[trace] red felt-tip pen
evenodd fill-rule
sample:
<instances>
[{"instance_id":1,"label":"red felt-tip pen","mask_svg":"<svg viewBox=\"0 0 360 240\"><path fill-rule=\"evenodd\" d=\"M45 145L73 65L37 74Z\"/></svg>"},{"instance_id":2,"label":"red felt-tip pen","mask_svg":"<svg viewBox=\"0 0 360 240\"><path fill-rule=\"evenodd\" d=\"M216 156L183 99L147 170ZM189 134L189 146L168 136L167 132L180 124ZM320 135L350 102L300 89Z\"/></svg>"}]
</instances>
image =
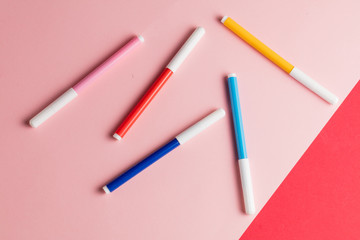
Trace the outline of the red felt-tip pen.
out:
<instances>
[{"instance_id":1,"label":"red felt-tip pen","mask_svg":"<svg viewBox=\"0 0 360 240\"><path fill-rule=\"evenodd\" d=\"M205 33L205 29L199 26L192 34L177 53L170 62L164 70L148 90L145 94L127 116L118 128L113 136L113 137L120 141L146 108L163 86L166 82L179 67L186 58L202 37Z\"/></svg>"}]
</instances>

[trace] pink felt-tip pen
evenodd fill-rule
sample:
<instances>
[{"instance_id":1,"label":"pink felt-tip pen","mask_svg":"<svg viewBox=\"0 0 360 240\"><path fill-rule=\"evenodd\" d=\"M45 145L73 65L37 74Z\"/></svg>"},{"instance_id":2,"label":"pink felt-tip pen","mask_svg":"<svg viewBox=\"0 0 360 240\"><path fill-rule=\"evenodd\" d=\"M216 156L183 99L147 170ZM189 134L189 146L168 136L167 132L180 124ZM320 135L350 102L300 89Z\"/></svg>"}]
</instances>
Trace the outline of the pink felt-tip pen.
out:
<instances>
[{"instance_id":1,"label":"pink felt-tip pen","mask_svg":"<svg viewBox=\"0 0 360 240\"><path fill-rule=\"evenodd\" d=\"M69 89L40 112L29 121L30 126L36 128L75 98L98 77L116 62L125 55L143 42L144 42L144 38L141 35L134 37L104 62L97 67L71 88Z\"/></svg>"}]
</instances>

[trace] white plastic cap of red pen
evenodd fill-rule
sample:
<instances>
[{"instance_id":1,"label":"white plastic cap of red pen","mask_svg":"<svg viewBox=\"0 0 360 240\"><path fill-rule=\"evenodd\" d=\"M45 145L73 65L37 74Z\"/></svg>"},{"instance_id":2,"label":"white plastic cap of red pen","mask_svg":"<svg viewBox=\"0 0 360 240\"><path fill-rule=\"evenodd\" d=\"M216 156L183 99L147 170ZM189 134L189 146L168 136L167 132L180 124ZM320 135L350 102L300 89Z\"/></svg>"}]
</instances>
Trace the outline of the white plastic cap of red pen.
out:
<instances>
[{"instance_id":1,"label":"white plastic cap of red pen","mask_svg":"<svg viewBox=\"0 0 360 240\"><path fill-rule=\"evenodd\" d=\"M173 72L175 72L187 57L205 33L205 29L202 27L197 27L195 31L192 34L173 58L167 66L167 68L171 70Z\"/></svg>"}]
</instances>

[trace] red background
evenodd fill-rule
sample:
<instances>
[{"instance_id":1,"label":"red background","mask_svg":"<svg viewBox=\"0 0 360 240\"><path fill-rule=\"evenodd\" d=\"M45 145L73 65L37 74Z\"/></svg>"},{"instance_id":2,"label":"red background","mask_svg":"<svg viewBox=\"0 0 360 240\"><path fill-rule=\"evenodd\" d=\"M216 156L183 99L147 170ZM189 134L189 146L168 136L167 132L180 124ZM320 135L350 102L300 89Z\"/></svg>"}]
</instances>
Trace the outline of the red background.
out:
<instances>
[{"instance_id":1,"label":"red background","mask_svg":"<svg viewBox=\"0 0 360 240\"><path fill-rule=\"evenodd\" d=\"M360 235L360 113L360 81L355 87L337 111L323 129L256 218L242 236L240 240L270 239L359 239Z\"/></svg>"}]
</instances>

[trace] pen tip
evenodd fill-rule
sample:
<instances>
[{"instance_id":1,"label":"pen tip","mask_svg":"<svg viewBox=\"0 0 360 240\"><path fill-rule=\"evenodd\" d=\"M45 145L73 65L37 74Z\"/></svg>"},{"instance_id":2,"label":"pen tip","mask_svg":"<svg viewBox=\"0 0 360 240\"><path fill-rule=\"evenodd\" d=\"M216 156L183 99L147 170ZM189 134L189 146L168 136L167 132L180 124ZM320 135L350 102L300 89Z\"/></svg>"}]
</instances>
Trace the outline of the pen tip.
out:
<instances>
[{"instance_id":1,"label":"pen tip","mask_svg":"<svg viewBox=\"0 0 360 240\"><path fill-rule=\"evenodd\" d=\"M236 77L238 76L234 73L230 73L232 74L228 74L228 78L232 77Z\"/></svg>"},{"instance_id":2,"label":"pen tip","mask_svg":"<svg viewBox=\"0 0 360 240\"><path fill-rule=\"evenodd\" d=\"M144 40L143 36L139 35L138 36L139 40L142 42L144 42Z\"/></svg>"},{"instance_id":3,"label":"pen tip","mask_svg":"<svg viewBox=\"0 0 360 240\"><path fill-rule=\"evenodd\" d=\"M116 132L113 136L114 138L120 141L121 139L121 138Z\"/></svg>"},{"instance_id":4,"label":"pen tip","mask_svg":"<svg viewBox=\"0 0 360 240\"><path fill-rule=\"evenodd\" d=\"M224 23L228 17L229 16L224 16L221 20L222 23Z\"/></svg>"},{"instance_id":5,"label":"pen tip","mask_svg":"<svg viewBox=\"0 0 360 240\"><path fill-rule=\"evenodd\" d=\"M103 189L106 194L109 194L110 192L107 186L104 186Z\"/></svg>"}]
</instances>

